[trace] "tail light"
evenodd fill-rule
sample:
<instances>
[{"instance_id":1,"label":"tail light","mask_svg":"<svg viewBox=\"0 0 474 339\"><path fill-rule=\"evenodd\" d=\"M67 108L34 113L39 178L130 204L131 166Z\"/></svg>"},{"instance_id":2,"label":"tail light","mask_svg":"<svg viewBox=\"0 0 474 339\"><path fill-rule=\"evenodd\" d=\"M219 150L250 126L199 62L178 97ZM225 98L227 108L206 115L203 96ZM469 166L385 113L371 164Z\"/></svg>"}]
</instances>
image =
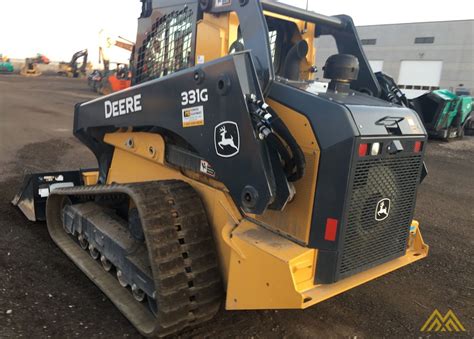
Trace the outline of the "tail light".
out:
<instances>
[{"instance_id":1,"label":"tail light","mask_svg":"<svg viewBox=\"0 0 474 339\"><path fill-rule=\"evenodd\" d=\"M331 218L327 218L325 233L325 240L330 241L335 241L336 239L338 224L338 219Z\"/></svg>"},{"instance_id":2,"label":"tail light","mask_svg":"<svg viewBox=\"0 0 474 339\"><path fill-rule=\"evenodd\" d=\"M421 141L416 141L414 145L414 152L417 153L421 152L423 147L423 142Z\"/></svg>"},{"instance_id":3,"label":"tail light","mask_svg":"<svg viewBox=\"0 0 474 339\"><path fill-rule=\"evenodd\" d=\"M378 142L374 142L376 143L366 144L360 144L359 147L358 151L359 157L364 157L369 155L374 156L376 156L380 154L382 149L382 144Z\"/></svg>"},{"instance_id":4,"label":"tail light","mask_svg":"<svg viewBox=\"0 0 474 339\"><path fill-rule=\"evenodd\" d=\"M368 155L368 144L360 144L359 146L359 150L358 152L360 157L364 157Z\"/></svg>"}]
</instances>

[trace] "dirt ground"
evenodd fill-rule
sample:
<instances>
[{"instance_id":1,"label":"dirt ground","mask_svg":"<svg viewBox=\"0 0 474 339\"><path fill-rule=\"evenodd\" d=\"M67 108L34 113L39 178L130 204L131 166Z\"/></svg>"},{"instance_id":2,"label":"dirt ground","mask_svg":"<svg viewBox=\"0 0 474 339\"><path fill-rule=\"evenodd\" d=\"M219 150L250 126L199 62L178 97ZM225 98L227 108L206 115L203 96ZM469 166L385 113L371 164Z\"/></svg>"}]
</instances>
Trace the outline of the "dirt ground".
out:
<instances>
[{"instance_id":1,"label":"dirt ground","mask_svg":"<svg viewBox=\"0 0 474 339\"><path fill-rule=\"evenodd\" d=\"M94 97L84 80L51 77L27 78L11 76L0 76L0 337L141 337L113 305L105 297L50 240L45 224L28 222L19 211L10 204L24 172L94 167L95 161L91 153L71 136L74 104ZM213 321L189 332L183 333L180 337L236 337L271 338L383 337L421 337L420 328L435 308L444 314L451 308L467 330L463 335L474 337L474 137L466 137L462 142L429 142L426 161L430 172L429 176L419 189L416 216L420 222L425 240L431 247L428 258L302 311L298 310L272 311L221 311Z\"/></svg>"}]
</instances>

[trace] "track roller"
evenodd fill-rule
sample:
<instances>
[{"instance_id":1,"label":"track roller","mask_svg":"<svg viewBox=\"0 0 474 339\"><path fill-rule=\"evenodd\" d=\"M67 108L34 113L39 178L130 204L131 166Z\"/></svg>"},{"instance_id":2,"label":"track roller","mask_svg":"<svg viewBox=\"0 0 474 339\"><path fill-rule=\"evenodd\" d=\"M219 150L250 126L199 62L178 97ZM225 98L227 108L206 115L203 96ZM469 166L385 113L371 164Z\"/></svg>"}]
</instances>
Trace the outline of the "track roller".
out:
<instances>
[{"instance_id":1,"label":"track roller","mask_svg":"<svg viewBox=\"0 0 474 339\"><path fill-rule=\"evenodd\" d=\"M123 288L124 286L124 288L128 286L128 284L126 280L124 278L123 272L121 270L117 270L116 274L118 281Z\"/></svg>"},{"instance_id":2,"label":"track roller","mask_svg":"<svg viewBox=\"0 0 474 339\"><path fill-rule=\"evenodd\" d=\"M132 287L132 293L134 297L138 302L142 302L145 300L145 296L146 296L144 291L139 288L136 284L133 284Z\"/></svg>"},{"instance_id":3,"label":"track roller","mask_svg":"<svg viewBox=\"0 0 474 339\"><path fill-rule=\"evenodd\" d=\"M107 272L109 272L111 270L113 266L111 262L103 255L102 255L100 259L103 269Z\"/></svg>"},{"instance_id":4,"label":"track roller","mask_svg":"<svg viewBox=\"0 0 474 339\"><path fill-rule=\"evenodd\" d=\"M91 256L94 260L96 260L100 257L100 253L93 245L89 245L89 252Z\"/></svg>"},{"instance_id":5,"label":"track roller","mask_svg":"<svg viewBox=\"0 0 474 339\"><path fill-rule=\"evenodd\" d=\"M87 250L89 248L89 244L88 242L82 234L80 235L79 235L78 239L80 247L84 250Z\"/></svg>"}]
</instances>

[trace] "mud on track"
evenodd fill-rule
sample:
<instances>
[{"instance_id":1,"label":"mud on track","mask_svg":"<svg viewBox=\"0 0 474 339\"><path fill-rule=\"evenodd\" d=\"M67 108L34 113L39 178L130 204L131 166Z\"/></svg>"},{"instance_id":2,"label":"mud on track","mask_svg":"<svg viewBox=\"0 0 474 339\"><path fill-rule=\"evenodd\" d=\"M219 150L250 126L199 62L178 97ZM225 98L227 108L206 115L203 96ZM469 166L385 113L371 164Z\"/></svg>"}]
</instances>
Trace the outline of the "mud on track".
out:
<instances>
[{"instance_id":1,"label":"mud on track","mask_svg":"<svg viewBox=\"0 0 474 339\"><path fill-rule=\"evenodd\" d=\"M94 97L83 80L51 77L23 78L16 76L0 76L0 337L139 337L138 333L103 295L62 253L51 241L44 224L27 222L19 211L9 204L25 170L36 171L83 168L95 166L95 160L88 150L71 137L72 118L74 104ZM430 255L427 259L404 268L303 311L295 310L231 312L221 311L215 320L195 330L183 333L181 337L244 337L267 338L283 337L292 338L357 336L362 337L417 337L422 335L418 330L436 307L444 314L449 308L454 311L469 332L464 336L473 337L474 326L474 137L469 137L462 141L446 143L432 142L428 145L427 162L430 174L419 190L416 218L420 220L425 241L431 246Z\"/></svg>"}]
</instances>

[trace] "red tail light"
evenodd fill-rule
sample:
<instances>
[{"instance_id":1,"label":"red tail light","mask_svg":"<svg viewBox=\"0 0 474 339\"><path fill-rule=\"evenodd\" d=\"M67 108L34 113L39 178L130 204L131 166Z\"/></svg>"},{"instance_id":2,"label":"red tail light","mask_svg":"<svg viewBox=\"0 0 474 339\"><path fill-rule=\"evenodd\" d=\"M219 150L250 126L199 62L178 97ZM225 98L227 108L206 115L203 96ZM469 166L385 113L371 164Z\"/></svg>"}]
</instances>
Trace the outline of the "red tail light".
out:
<instances>
[{"instance_id":1,"label":"red tail light","mask_svg":"<svg viewBox=\"0 0 474 339\"><path fill-rule=\"evenodd\" d=\"M335 241L336 239L338 224L338 220L336 219L331 218L327 218L325 233L325 235L324 239L328 241Z\"/></svg>"},{"instance_id":2,"label":"red tail light","mask_svg":"<svg viewBox=\"0 0 474 339\"><path fill-rule=\"evenodd\" d=\"M368 144L361 144L360 143L358 152L360 157L363 157L367 155L368 153Z\"/></svg>"},{"instance_id":3,"label":"red tail light","mask_svg":"<svg viewBox=\"0 0 474 339\"><path fill-rule=\"evenodd\" d=\"M421 141L416 141L414 145L414 152L417 153L421 152L423 147L423 142Z\"/></svg>"}]
</instances>

